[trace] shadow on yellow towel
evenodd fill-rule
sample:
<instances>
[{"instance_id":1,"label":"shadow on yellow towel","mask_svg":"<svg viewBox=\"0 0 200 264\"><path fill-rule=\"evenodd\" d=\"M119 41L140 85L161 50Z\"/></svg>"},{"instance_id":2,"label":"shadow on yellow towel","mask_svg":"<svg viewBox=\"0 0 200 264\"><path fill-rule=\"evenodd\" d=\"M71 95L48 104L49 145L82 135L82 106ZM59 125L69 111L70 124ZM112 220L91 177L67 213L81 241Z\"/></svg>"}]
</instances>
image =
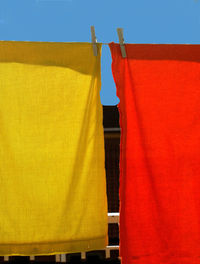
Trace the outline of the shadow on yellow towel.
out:
<instances>
[{"instance_id":1,"label":"shadow on yellow towel","mask_svg":"<svg viewBox=\"0 0 200 264\"><path fill-rule=\"evenodd\" d=\"M99 50L97 58L93 54L92 43L64 43L30 42L0 41L0 48L0 255L44 255L62 253L68 253L101 249L107 245L107 204L104 162L104 145L102 119L102 108L100 100L100 61L101 45L97 44Z\"/></svg>"}]
</instances>

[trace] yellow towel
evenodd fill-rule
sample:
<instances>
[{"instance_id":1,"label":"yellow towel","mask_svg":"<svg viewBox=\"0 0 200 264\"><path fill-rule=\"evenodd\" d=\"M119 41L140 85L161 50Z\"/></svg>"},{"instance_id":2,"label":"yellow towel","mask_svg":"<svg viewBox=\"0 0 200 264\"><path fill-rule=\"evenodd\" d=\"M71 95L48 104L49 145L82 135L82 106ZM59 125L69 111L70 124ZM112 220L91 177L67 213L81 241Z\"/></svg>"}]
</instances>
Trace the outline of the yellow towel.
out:
<instances>
[{"instance_id":1,"label":"yellow towel","mask_svg":"<svg viewBox=\"0 0 200 264\"><path fill-rule=\"evenodd\" d=\"M94 250L104 248L107 243L107 208L106 187L104 163L104 145L102 119L102 107L100 101L100 61L101 45L98 44L98 56L94 57L91 43L61 43L0 41L0 255L46 255Z\"/></svg>"}]
</instances>

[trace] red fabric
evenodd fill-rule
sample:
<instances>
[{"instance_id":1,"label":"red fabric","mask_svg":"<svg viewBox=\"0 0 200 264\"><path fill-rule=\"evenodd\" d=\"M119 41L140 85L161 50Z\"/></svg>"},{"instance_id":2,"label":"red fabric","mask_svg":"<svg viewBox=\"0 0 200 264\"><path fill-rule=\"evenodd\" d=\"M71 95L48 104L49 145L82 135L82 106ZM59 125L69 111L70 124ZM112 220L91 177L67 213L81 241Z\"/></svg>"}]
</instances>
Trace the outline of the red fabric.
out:
<instances>
[{"instance_id":1,"label":"red fabric","mask_svg":"<svg viewBox=\"0 0 200 264\"><path fill-rule=\"evenodd\" d=\"M117 94L120 99L119 107L120 117L120 125L122 130L121 141L120 174L120 255L122 259L122 264L200 264L200 258L200 45L172 45L126 44L127 58L122 59L120 45L111 43L110 47L112 55L112 70L117 89Z\"/></svg>"}]
</instances>

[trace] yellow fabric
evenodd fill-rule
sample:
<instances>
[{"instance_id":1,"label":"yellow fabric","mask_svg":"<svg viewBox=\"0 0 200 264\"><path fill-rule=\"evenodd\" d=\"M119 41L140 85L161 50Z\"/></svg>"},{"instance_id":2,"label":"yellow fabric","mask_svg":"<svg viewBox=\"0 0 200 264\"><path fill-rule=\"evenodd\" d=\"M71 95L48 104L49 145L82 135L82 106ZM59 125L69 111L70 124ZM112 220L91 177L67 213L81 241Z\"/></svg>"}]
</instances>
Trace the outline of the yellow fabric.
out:
<instances>
[{"instance_id":1,"label":"yellow fabric","mask_svg":"<svg viewBox=\"0 0 200 264\"><path fill-rule=\"evenodd\" d=\"M101 249L107 245L107 208L106 187L104 163L104 145L102 119L102 107L100 101L100 59L101 45L98 43L98 57L94 57L91 43L60 43L0 41L0 48L0 255L42 255L77 252Z\"/></svg>"}]
</instances>

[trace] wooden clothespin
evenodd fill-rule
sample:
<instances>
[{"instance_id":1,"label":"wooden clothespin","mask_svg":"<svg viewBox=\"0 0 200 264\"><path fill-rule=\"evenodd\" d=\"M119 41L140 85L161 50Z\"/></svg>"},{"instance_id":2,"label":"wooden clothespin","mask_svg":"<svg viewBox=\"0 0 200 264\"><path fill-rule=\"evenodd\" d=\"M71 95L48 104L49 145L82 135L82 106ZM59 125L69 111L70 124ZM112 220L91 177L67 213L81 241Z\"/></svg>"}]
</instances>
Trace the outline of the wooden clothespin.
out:
<instances>
[{"instance_id":1,"label":"wooden clothespin","mask_svg":"<svg viewBox=\"0 0 200 264\"><path fill-rule=\"evenodd\" d=\"M91 35L93 46L94 57L95 55L96 57L98 53L97 44L97 40L95 34L95 30L94 26L91 26Z\"/></svg>"},{"instance_id":2,"label":"wooden clothespin","mask_svg":"<svg viewBox=\"0 0 200 264\"><path fill-rule=\"evenodd\" d=\"M123 30L123 28L117 28L117 30L120 46L123 59L124 58L126 58L126 51L124 43Z\"/></svg>"}]
</instances>

